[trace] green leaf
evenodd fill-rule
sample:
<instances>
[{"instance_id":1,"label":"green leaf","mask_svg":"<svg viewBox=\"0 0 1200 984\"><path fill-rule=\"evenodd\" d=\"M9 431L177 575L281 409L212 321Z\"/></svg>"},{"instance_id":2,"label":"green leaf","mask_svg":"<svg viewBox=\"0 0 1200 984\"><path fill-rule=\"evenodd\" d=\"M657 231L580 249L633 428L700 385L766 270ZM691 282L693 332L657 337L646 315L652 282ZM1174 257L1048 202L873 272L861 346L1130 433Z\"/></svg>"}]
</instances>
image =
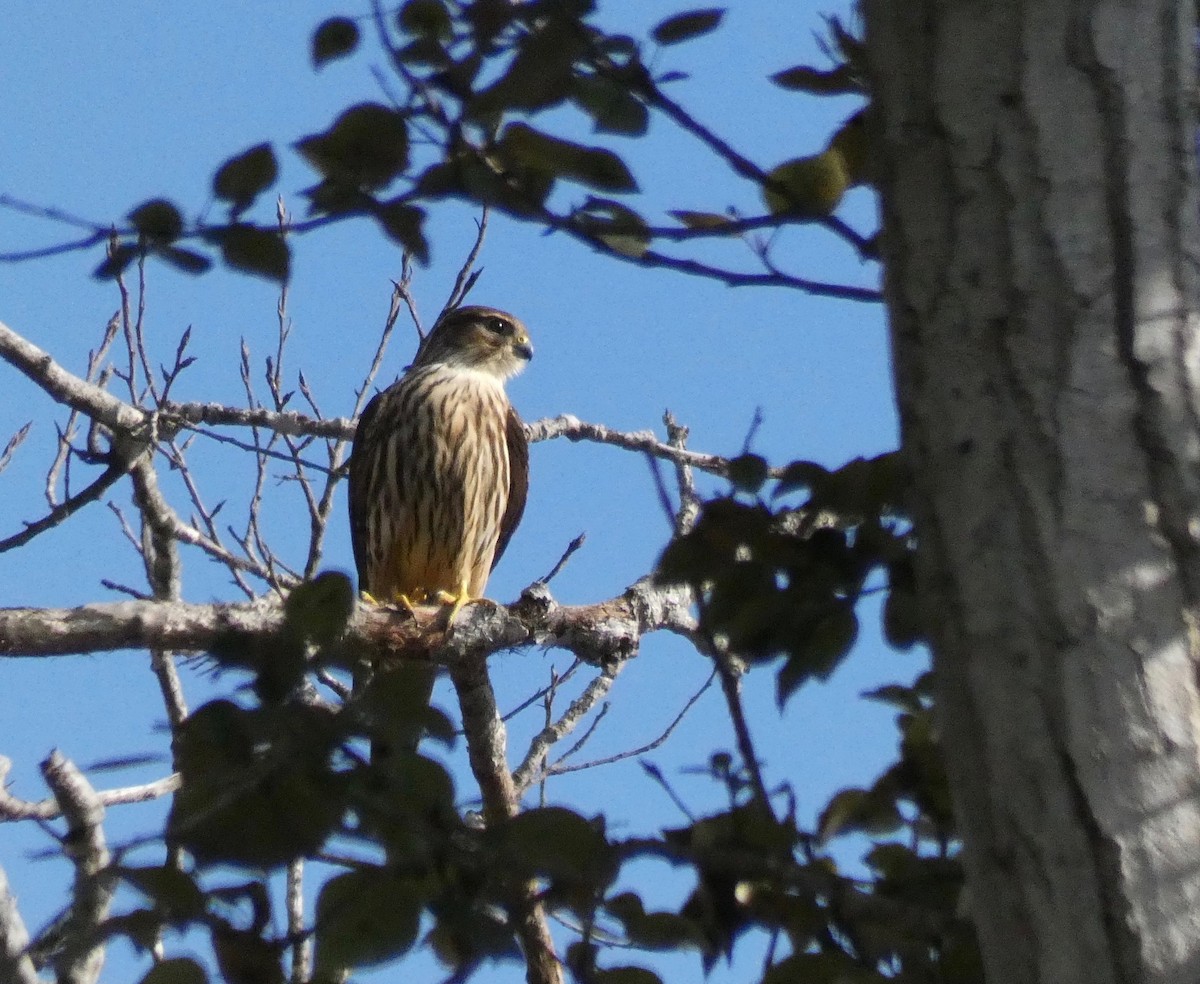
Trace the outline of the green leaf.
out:
<instances>
[{"instance_id":1,"label":"green leaf","mask_svg":"<svg viewBox=\"0 0 1200 984\"><path fill-rule=\"evenodd\" d=\"M641 136L647 132L649 124L649 113L646 107L627 87L608 77L599 75L579 75L572 80L571 99L592 118L595 131L635 136Z\"/></svg>"},{"instance_id":2,"label":"green leaf","mask_svg":"<svg viewBox=\"0 0 1200 984\"><path fill-rule=\"evenodd\" d=\"M402 201L387 203L380 203L374 213L375 217L386 234L422 265L428 265L430 258L429 245L424 233L425 210Z\"/></svg>"},{"instance_id":3,"label":"green leaf","mask_svg":"<svg viewBox=\"0 0 1200 984\"><path fill-rule=\"evenodd\" d=\"M713 31L718 27L725 12L724 8L708 8L690 11L678 14L661 21L652 31L653 40L662 45L675 44Z\"/></svg>"},{"instance_id":4,"label":"green leaf","mask_svg":"<svg viewBox=\"0 0 1200 984\"><path fill-rule=\"evenodd\" d=\"M769 472L769 466L765 458L757 454L747 453L730 460L728 477L730 481L738 491L754 494L758 492L767 479Z\"/></svg>"},{"instance_id":5,"label":"green leaf","mask_svg":"<svg viewBox=\"0 0 1200 984\"><path fill-rule=\"evenodd\" d=\"M477 94L464 109L476 120L488 118L498 120L500 115L509 110L537 111L561 104L572 93L575 57L584 51L580 31L566 17L548 18L534 31L524 35L506 72L495 82Z\"/></svg>"},{"instance_id":6,"label":"green leaf","mask_svg":"<svg viewBox=\"0 0 1200 984\"><path fill-rule=\"evenodd\" d=\"M173 801L168 820L168 840L190 851L199 863L232 863L266 869L316 851L336 826L344 810L340 780L331 770L330 757L340 738L327 711L295 704L247 710L227 701L214 701L199 708L181 725L174 745L182 784Z\"/></svg>"},{"instance_id":7,"label":"green leaf","mask_svg":"<svg viewBox=\"0 0 1200 984\"><path fill-rule=\"evenodd\" d=\"M339 116L327 131L300 139L295 146L304 158L325 177L359 189L380 188L388 184L408 167L409 145L405 113L376 103L362 103L348 109Z\"/></svg>"},{"instance_id":8,"label":"green leaf","mask_svg":"<svg viewBox=\"0 0 1200 984\"><path fill-rule=\"evenodd\" d=\"M316 906L316 969L318 978L354 968L374 966L404 954L416 943L420 927L420 919L425 893L420 881L389 869L367 868L335 876L323 885Z\"/></svg>"},{"instance_id":9,"label":"green leaf","mask_svg":"<svg viewBox=\"0 0 1200 984\"><path fill-rule=\"evenodd\" d=\"M793 461L786 466L773 493L775 498L800 489L815 490L825 479L829 473L828 469L816 463L807 461Z\"/></svg>"},{"instance_id":10,"label":"green leaf","mask_svg":"<svg viewBox=\"0 0 1200 984\"><path fill-rule=\"evenodd\" d=\"M610 871L611 851L602 829L597 822L588 820L570 810L559 807L542 807L524 811L495 830L505 854L526 871L560 880L592 882L607 878Z\"/></svg>"},{"instance_id":11,"label":"green leaf","mask_svg":"<svg viewBox=\"0 0 1200 984\"><path fill-rule=\"evenodd\" d=\"M729 226L733 220L729 216L716 213L682 210L671 210L669 213L687 227L694 229L708 229L718 233L725 227Z\"/></svg>"},{"instance_id":12,"label":"green leaf","mask_svg":"<svg viewBox=\"0 0 1200 984\"><path fill-rule=\"evenodd\" d=\"M817 834L823 843L836 836L853 832L881 835L892 833L904 822L893 801L872 791L855 788L847 788L836 793L823 810L817 824Z\"/></svg>"},{"instance_id":13,"label":"green leaf","mask_svg":"<svg viewBox=\"0 0 1200 984\"><path fill-rule=\"evenodd\" d=\"M97 266L92 276L99 280L116 279L142 251L137 245L130 243L122 243L110 250L109 255Z\"/></svg>"},{"instance_id":14,"label":"green leaf","mask_svg":"<svg viewBox=\"0 0 1200 984\"><path fill-rule=\"evenodd\" d=\"M165 920L174 924L182 924L198 919L204 914L206 907L205 896L190 875L172 866L157 866L120 868L117 872L121 878L133 886L152 901Z\"/></svg>"},{"instance_id":15,"label":"green leaf","mask_svg":"<svg viewBox=\"0 0 1200 984\"><path fill-rule=\"evenodd\" d=\"M356 48L360 39L359 29L353 20L343 17L331 17L320 24L314 33L311 46L311 55L314 68L319 69L327 62L349 56Z\"/></svg>"},{"instance_id":16,"label":"green leaf","mask_svg":"<svg viewBox=\"0 0 1200 984\"><path fill-rule=\"evenodd\" d=\"M161 198L150 200L140 205L131 212L128 217L140 235L154 244L167 244L178 238L183 232L183 221L181 213L173 203Z\"/></svg>"},{"instance_id":17,"label":"green leaf","mask_svg":"<svg viewBox=\"0 0 1200 984\"><path fill-rule=\"evenodd\" d=\"M229 203L232 211L235 216L249 208L257 197L278 179L278 167L275 155L270 143L261 143L231 158L221 165L214 177L213 188L215 196Z\"/></svg>"},{"instance_id":18,"label":"green leaf","mask_svg":"<svg viewBox=\"0 0 1200 984\"><path fill-rule=\"evenodd\" d=\"M356 601L354 588L349 576L339 571L323 571L314 578L296 586L286 598L284 605L284 618L285 630L318 646L327 646L341 637L354 611Z\"/></svg>"},{"instance_id":19,"label":"green leaf","mask_svg":"<svg viewBox=\"0 0 1200 984\"><path fill-rule=\"evenodd\" d=\"M445 39L452 35L453 23L449 12L441 0L409 0L402 7L397 17L397 22L400 29L412 35Z\"/></svg>"},{"instance_id":20,"label":"green leaf","mask_svg":"<svg viewBox=\"0 0 1200 984\"><path fill-rule=\"evenodd\" d=\"M639 187L624 162L616 154L603 148L584 146L546 134L518 121L508 125L495 147L496 154L507 162L534 169L555 177L570 180L602 191L619 192L635 192Z\"/></svg>"},{"instance_id":21,"label":"green leaf","mask_svg":"<svg viewBox=\"0 0 1200 984\"><path fill-rule=\"evenodd\" d=\"M794 215L801 218L812 218L831 214L840 203L850 183L844 156L839 150L831 147L819 154L789 160L772 169L767 175L769 182L763 186L763 200L772 215Z\"/></svg>"},{"instance_id":22,"label":"green leaf","mask_svg":"<svg viewBox=\"0 0 1200 984\"><path fill-rule=\"evenodd\" d=\"M791 642L789 657L779 672L777 680L777 702L781 708L788 699L803 683L812 678L826 680L851 648L858 635L858 620L851 606L840 602L834 609L812 625L802 625Z\"/></svg>"},{"instance_id":23,"label":"green leaf","mask_svg":"<svg viewBox=\"0 0 1200 984\"><path fill-rule=\"evenodd\" d=\"M831 70L825 71L802 65L778 72L770 76L771 81L782 88L792 91L800 91L820 95L854 94L862 92L862 87L857 81L852 70L848 64L842 64Z\"/></svg>"},{"instance_id":24,"label":"green leaf","mask_svg":"<svg viewBox=\"0 0 1200 984\"><path fill-rule=\"evenodd\" d=\"M173 958L163 960L155 965L141 980L140 984L207 984L208 978L203 968L195 961L188 958Z\"/></svg>"},{"instance_id":25,"label":"green leaf","mask_svg":"<svg viewBox=\"0 0 1200 984\"><path fill-rule=\"evenodd\" d=\"M214 231L207 237L219 245L225 263L233 268L278 282L286 282L290 275L290 249L278 231L245 224L235 224L225 228Z\"/></svg>"},{"instance_id":26,"label":"green leaf","mask_svg":"<svg viewBox=\"0 0 1200 984\"><path fill-rule=\"evenodd\" d=\"M648 226L640 215L623 204L609 199L590 198L572 214L571 219L580 229L596 238L613 251L636 259L644 255L648 250L651 238Z\"/></svg>"},{"instance_id":27,"label":"green leaf","mask_svg":"<svg viewBox=\"0 0 1200 984\"><path fill-rule=\"evenodd\" d=\"M212 261L207 257L193 251L174 246L167 246L155 250L154 254L170 265L186 273L196 275L206 272L212 265Z\"/></svg>"}]
</instances>

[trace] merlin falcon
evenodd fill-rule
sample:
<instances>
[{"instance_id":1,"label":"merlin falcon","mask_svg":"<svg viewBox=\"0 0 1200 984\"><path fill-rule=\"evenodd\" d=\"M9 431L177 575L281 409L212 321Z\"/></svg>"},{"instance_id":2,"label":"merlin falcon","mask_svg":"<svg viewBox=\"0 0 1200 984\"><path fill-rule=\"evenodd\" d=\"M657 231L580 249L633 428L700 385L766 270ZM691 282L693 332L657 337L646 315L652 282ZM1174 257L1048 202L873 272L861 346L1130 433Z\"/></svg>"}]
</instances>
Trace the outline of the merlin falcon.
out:
<instances>
[{"instance_id":1,"label":"merlin falcon","mask_svg":"<svg viewBox=\"0 0 1200 984\"><path fill-rule=\"evenodd\" d=\"M399 380L370 400L359 420L349 463L348 487L352 544L361 590L378 602L406 604L441 601L452 605L451 618L464 603L482 597L491 570L502 555L523 514L528 486L528 446L521 420L507 398L503 383L523 369L534 353L526 327L513 316L486 306L465 306L445 312L422 343L413 363Z\"/></svg>"}]
</instances>

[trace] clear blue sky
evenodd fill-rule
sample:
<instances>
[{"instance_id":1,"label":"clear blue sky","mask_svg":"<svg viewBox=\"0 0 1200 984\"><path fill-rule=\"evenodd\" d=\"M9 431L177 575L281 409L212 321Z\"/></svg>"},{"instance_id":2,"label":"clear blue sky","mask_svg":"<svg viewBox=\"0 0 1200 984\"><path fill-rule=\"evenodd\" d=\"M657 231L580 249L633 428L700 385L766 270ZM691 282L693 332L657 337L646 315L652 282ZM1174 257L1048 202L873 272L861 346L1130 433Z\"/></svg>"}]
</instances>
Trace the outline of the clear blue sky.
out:
<instances>
[{"instance_id":1,"label":"clear blue sky","mask_svg":"<svg viewBox=\"0 0 1200 984\"><path fill-rule=\"evenodd\" d=\"M473 299L519 313L532 332L537 358L509 392L526 420L567 412L621 429L659 429L665 407L690 428L694 449L738 453L757 408L764 416L753 447L777 464L801 457L832 465L895 447L897 436L881 308L773 289L740 289L617 264L559 237L497 217L493 222ZM284 164L281 189L297 215L312 175L286 148L291 141L322 128L347 104L378 96L370 55L312 71L307 55L310 32L325 16L348 11L314 2L173 4L133 0L123 4L15 5L0 37L0 192L104 221L118 220L145 198L164 194L193 216L205 212L214 165L260 140L273 140ZM609 598L650 569L669 532L643 459L613 449L559 441L534 446L532 488L525 521L489 587L490 596L507 601L550 568L576 533L589 539L553 587L561 602ZM45 796L36 765L55 746L82 765L149 753L159 757L146 766L93 776L99 787L146 781L169 768L161 707L144 652L0 663L0 753L13 758L12 791L31 800ZM660 53L655 67L692 73L672 94L765 168L819 148L852 105L812 100L771 87L765 76L803 61L822 64L812 39L821 13L842 11L843 4L791 5L742 0L716 35ZM876 612L867 607L857 653L829 684L810 686L777 713L770 670L756 672L746 685L755 733L771 781L792 783L808 818L835 789L869 781L895 747L891 713L856 700L857 692L886 680L913 678L923 657L890 652L879 643ZM325 414L345 415L376 342L400 260L396 248L361 221L296 241L288 375L303 369ZM197 364L181 380L176 398L244 403L238 373L239 345L249 346L256 382L275 343L276 290L267 283L218 271L193 279L156 265L149 274L147 326L158 361L170 361L180 333L190 325ZM115 599L101 578L143 587L139 564L110 510L98 503L22 550L0 555L0 605L58 606ZM88 276L101 257L94 252L0 267L0 319L79 373L116 305L116 291ZM705 660L675 640L652 636L611 693L612 710L582 757L612 754L653 739L709 671ZM657 122L649 138L625 147L645 191L643 214L667 208L759 210L758 198L688 139ZM44 476L61 412L15 372L0 365L0 443L31 418L34 433L2 476L1 537L42 514ZM627 834L683 824L683 819L631 761L552 782L549 798L584 812L607 808L615 833ZM665 746L651 755L698 814L720 805L718 789L684 770L733 741L715 688ZM34 857L54 845L34 826L0 826L0 859L34 929L54 914L69 872L63 864ZM414 289L427 318L436 314L475 228L470 210L446 204L430 224L435 263L418 273ZM785 231L777 255L798 275L874 286L877 273L824 233ZM209 502L227 498L225 521L241 522L253 465L201 440L193 464ZM562 653L523 652L495 657L493 666L505 706L512 706L567 663ZM273 487L267 524L277 551L300 561L308 518L294 488ZM73 233L67 228L0 209L0 252L48 244ZM224 572L196 552L185 552L184 597L199 602L239 598ZM601 5L610 21L637 35L679 6L655 2ZM108 830L115 843L151 829L162 806L111 811ZM328 543L326 567L352 568L342 501ZM864 231L873 223L873 202L857 191L839 213ZM185 671L192 706L233 684ZM414 337L402 333L381 379L390 381L410 356ZM133 979L131 955L115 951L106 980ZM513 727L512 748L540 722L536 710ZM753 259L729 246L714 255L753 268ZM132 517L127 485L110 497Z\"/></svg>"}]
</instances>

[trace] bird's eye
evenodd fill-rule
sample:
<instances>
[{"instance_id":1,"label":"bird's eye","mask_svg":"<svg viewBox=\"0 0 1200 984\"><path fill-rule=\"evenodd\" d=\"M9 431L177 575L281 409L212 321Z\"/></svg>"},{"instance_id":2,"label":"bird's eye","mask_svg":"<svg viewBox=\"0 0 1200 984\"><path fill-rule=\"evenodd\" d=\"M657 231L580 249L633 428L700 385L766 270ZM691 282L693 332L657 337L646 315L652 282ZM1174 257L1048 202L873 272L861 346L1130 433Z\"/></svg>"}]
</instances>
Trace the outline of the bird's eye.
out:
<instances>
[{"instance_id":1,"label":"bird's eye","mask_svg":"<svg viewBox=\"0 0 1200 984\"><path fill-rule=\"evenodd\" d=\"M488 330L498 335L503 335L508 333L511 329L510 323L500 318L491 318L486 320L486 326Z\"/></svg>"}]
</instances>

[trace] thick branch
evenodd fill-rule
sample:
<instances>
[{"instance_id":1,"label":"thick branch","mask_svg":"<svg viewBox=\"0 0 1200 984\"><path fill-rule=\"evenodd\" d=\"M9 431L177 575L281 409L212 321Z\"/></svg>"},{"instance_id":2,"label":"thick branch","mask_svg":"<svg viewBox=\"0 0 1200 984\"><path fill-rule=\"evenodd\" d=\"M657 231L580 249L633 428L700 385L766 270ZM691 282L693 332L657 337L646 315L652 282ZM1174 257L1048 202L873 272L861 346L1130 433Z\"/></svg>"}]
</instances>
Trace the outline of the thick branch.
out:
<instances>
[{"instance_id":1,"label":"thick branch","mask_svg":"<svg viewBox=\"0 0 1200 984\"><path fill-rule=\"evenodd\" d=\"M56 750L42 765L43 776L59 804L68 823L68 830L63 844L65 852L73 862L76 870L70 914L64 932L64 946L54 960L60 984L93 984L99 977L105 954L98 930L108 914L114 888L105 870L110 858L101 824L106 812L95 791L77 767Z\"/></svg>"},{"instance_id":2,"label":"thick branch","mask_svg":"<svg viewBox=\"0 0 1200 984\"><path fill-rule=\"evenodd\" d=\"M32 961L26 952L29 944L29 936L23 920L17 907L17 900L10 890L4 870L0 867L0 980L14 984L39 984L39 979Z\"/></svg>"},{"instance_id":3,"label":"thick branch","mask_svg":"<svg viewBox=\"0 0 1200 984\"><path fill-rule=\"evenodd\" d=\"M677 587L663 588L643 579L617 598L591 605L559 606L544 587L536 584L511 606L477 603L462 610L449 634L440 624L438 608L419 608L417 620L397 616L395 609L360 605L349 626L346 642L365 658L387 661L398 658L451 665L466 657L527 644L565 648L593 665L634 655L643 634L663 629L689 635L694 628L689 591ZM206 653L242 636L249 638L278 632L283 623L282 608L275 598L246 603L205 605L162 601L128 601L88 605L68 609L0 608L0 656L52 656L145 647Z\"/></svg>"},{"instance_id":4,"label":"thick branch","mask_svg":"<svg viewBox=\"0 0 1200 984\"><path fill-rule=\"evenodd\" d=\"M14 366L58 402L79 411L94 420L116 431L133 432L146 423L147 415L122 401L105 390L65 370L53 360L51 356L0 322L0 358Z\"/></svg>"}]
</instances>

